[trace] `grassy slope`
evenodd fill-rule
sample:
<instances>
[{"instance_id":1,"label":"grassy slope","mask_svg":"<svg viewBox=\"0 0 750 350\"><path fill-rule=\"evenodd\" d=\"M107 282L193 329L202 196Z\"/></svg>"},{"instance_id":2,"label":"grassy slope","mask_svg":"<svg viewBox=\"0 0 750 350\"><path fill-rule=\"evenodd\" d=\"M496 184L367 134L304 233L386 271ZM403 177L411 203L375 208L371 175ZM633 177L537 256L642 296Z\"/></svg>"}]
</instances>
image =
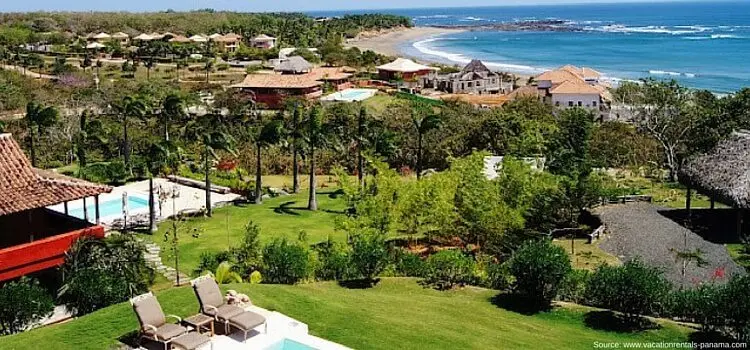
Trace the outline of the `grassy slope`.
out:
<instances>
[{"instance_id":1,"label":"grassy slope","mask_svg":"<svg viewBox=\"0 0 750 350\"><path fill-rule=\"evenodd\" d=\"M374 288L365 290L345 289L332 282L294 286L272 285L230 285L225 288L246 292L257 305L281 312L308 324L312 334L358 349L476 349L500 348L569 349L591 348L594 341L605 342L650 341L684 341L689 331L666 321L661 329L628 334L592 330L584 325L584 307L565 306L548 313L526 316L498 308L489 301L496 293L489 290L470 288L455 291L441 292L420 287L414 279L386 278ZM116 344L116 340L137 328L137 321L128 303L121 303L65 324L47 327L12 336L0 338L0 349L46 348L51 349L100 349ZM198 309L191 289L184 287L167 290L157 295L166 313L188 316Z\"/></svg>"},{"instance_id":2,"label":"grassy slope","mask_svg":"<svg viewBox=\"0 0 750 350\"><path fill-rule=\"evenodd\" d=\"M594 271L599 265L605 264L610 265L620 265L621 263L618 258L607 253L598 247L598 242L594 242L593 244L587 244L588 240L579 238L574 240L574 253L572 255L570 239L560 238L562 239L555 239L553 243L563 248L571 257L571 262L574 268Z\"/></svg>"},{"instance_id":3,"label":"grassy slope","mask_svg":"<svg viewBox=\"0 0 750 350\"><path fill-rule=\"evenodd\" d=\"M343 240L346 233L334 230L336 217L345 209L345 203L340 197L336 198L331 189L318 190L319 211L311 212L306 210L308 194L305 192L295 195L266 199L262 205L229 206L215 210L213 218L194 218L178 224L181 270L189 272L196 268L201 252L217 252L239 243L243 236L245 225L251 220L261 228L261 241L265 242L277 237L286 237L295 241L303 229L306 233L308 242L313 243L325 240L330 236L337 240ZM164 238L165 231L171 233L172 223L168 221L159 225L159 231L153 235L143 235L145 239L150 239L162 247L162 258L166 263L173 262L173 257ZM196 227L199 233L197 238L191 234Z\"/></svg>"}]
</instances>

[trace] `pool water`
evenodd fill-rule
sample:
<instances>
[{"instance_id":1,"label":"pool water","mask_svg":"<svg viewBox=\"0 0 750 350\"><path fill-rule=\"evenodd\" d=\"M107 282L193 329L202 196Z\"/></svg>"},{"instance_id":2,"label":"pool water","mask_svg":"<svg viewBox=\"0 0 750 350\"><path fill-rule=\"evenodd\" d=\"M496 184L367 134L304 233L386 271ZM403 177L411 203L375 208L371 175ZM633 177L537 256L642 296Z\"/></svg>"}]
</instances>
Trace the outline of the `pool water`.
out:
<instances>
[{"instance_id":1,"label":"pool water","mask_svg":"<svg viewBox=\"0 0 750 350\"><path fill-rule=\"evenodd\" d=\"M349 102L356 101L362 101L371 97L376 93L376 90L370 89L347 89L335 93L325 97L324 100L341 101L345 101Z\"/></svg>"},{"instance_id":2,"label":"pool water","mask_svg":"<svg viewBox=\"0 0 750 350\"><path fill-rule=\"evenodd\" d=\"M122 215L122 199L114 199L101 202L99 206L100 210L100 217L106 217ZM131 213L136 210L148 208L148 200L141 198L128 196L128 209ZM69 210L69 215L77 218L84 219L84 213L82 205L81 207L75 208ZM93 200L87 200L87 209L89 218L93 218L95 215L96 207Z\"/></svg>"},{"instance_id":3,"label":"pool water","mask_svg":"<svg viewBox=\"0 0 750 350\"><path fill-rule=\"evenodd\" d=\"M307 345L288 339L284 339L264 349L267 350L316 350L316 349Z\"/></svg>"}]
</instances>

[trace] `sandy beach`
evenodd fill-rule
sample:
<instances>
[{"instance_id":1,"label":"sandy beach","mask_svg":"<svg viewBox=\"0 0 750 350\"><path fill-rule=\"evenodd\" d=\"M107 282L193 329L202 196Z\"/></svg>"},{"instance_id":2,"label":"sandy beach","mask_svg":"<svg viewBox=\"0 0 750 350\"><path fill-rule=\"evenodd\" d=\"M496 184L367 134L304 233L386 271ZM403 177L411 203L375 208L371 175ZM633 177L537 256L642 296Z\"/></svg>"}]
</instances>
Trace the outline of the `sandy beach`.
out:
<instances>
[{"instance_id":1,"label":"sandy beach","mask_svg":"<svg viewBox=\"0 0 750 350\"><path fill-rule=\"evenodd\" d=\"M371 50L378 53L389 56L404 56L404 54L399 48L403 43L413 41L437 35L449 34L462 32L464 30L432 27L414 27L410 28L403 28L395 30L382 32L367 32L363 33L356 39L351 40L346 43L346 46L353 47L357 47L362 50Z\"/></svg>"}]
</instances>

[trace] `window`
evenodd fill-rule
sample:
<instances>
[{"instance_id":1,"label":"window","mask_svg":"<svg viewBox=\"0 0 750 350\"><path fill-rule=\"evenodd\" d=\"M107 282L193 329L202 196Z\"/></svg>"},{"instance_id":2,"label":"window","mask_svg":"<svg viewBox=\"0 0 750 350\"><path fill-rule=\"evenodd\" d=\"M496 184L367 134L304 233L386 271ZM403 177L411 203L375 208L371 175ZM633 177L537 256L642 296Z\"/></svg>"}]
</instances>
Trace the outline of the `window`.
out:
<instances>
[{"instance_id":1,"label":"window","mask_svg":"<svg viewBox=\"0 0 750 350\"><path fill-rule=\"evenodd\" d=\"M569 107L573 107L574 106L574 102L573 101L569 101L568 104Z\"/></svg>"},{"instance_id":2,"label":"window","mask_svg":"<svg viewBox=\"0 0 750 350\"><path fill-rule=\"evenodd\" d=\"M479 81L477 81L476 84L477 87L480 87L481 86L481 82Z\"/></svg>"},{"instance_id":3,"label":"window","mask_svg":"<svg viewBox=\"0 0 750 350\"><path fill-rule=\"evenodd\" d=\"M581 105L582 107L583 105L582 101L578 101L577 104L580 108Z\"/></svg>"},{"instance_id":4,"label":"window","mask_svg":"<svg viewBox=\"0 0 750 350\"><path fill-rule=\"evenodd\" d=\"M471 82L469 82L467 83L469 88L473 87L473 83Z\"/></svg>"},{"instance_id":5,"label":"window","mask_svg":"<svg viewBox=\"0 0 750 350\"><path fill-rule=\"evenodd\" d=\"M597 102L596 101L592 101L592 106L595 107L597 106Z\"/></svg>"},{"instance_id":6,"label":"window","mask_svg":"<svg viewBox=\"0 0 750 350\"><path fill-rule=\"evenodd\" d=\"M556 107L559 107L560 105L560 101L556 101L555 104Z\"/></svg>"}]
</instances>

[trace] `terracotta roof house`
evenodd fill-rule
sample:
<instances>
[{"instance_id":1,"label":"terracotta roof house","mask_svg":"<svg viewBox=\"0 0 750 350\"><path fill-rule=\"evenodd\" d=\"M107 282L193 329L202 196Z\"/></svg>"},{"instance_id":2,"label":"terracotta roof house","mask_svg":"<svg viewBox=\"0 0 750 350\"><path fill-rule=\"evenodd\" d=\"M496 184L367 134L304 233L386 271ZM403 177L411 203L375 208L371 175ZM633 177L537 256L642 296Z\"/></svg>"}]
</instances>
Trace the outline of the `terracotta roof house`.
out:
<instances>
[{"instance_id":1,"label":"terracotta roof house","mask_svg":"<svg viewBox=\"0 0 750 350\"><path fill-rule=\"evenodd\" d=\"M21 149L10 134L0 134L0 232L4 232L0 237L0 282L60 265L64 260L64 255L74 241L84 235L104 237L104 227L67 215L67 202L93 197L96 209L90 214L96 217L94 222L98 222L99 212L98 199L100 194L111 192L111 187L91 183L40 169L33 168ZM65 214L46 209L47 207L65 202Z\"/></svg>"},{"instance_id":2,"label":"terracotta roof house","mask_svg":"<svg viewBox=\"0 0 750 350\"><path fill-rule=\"evenodd\" d=\"M263 34L261 34L249 40L252 47L263 49L271 49L275 47L277 42L277 39L273 37Z\"/></svg>"},{"instance_id":3,"label":"terracotta roof house","mask_svg":"<svg viewBox=\"0 0 750 350\"><path fill-rule=\"evenodd\" d=\"M216 47L219 51L224 52L235 52L239 47L242 40L242 36L234 33L228 33L230 34L216 36L217 34L212 35L208 37L216 43Z\"/></svg>"},{"instance_id":4,"label":"terracotta roof house","mask_svg":"<svg viewBox=\"0 0 750 350\"><path fill-rule=\"evenodd\" d=\"M316 79L316 76L309 74L248 74L242 82L231 87L239 89L244 92L252 94L257 102L264 104L267 108L278 108L286 97L297 97L309 100L313 100L322 96L322 88L323 82Z\"/></svg>"},{"instance_id":5,"label":"terracotta roof house","mask_svg":"<svg viewBox=\"0 0 750 350\"><path fill-rule=\"evenodd\" d=\"M498 94L501 90L501 84L500 75L490 70L480 60L473 60L463 68L460 72L447 74L433 75L429 75L423 78L423 86L427 88L433 88L437 90L453 94Z\"/></svg>"}]
</instances>

